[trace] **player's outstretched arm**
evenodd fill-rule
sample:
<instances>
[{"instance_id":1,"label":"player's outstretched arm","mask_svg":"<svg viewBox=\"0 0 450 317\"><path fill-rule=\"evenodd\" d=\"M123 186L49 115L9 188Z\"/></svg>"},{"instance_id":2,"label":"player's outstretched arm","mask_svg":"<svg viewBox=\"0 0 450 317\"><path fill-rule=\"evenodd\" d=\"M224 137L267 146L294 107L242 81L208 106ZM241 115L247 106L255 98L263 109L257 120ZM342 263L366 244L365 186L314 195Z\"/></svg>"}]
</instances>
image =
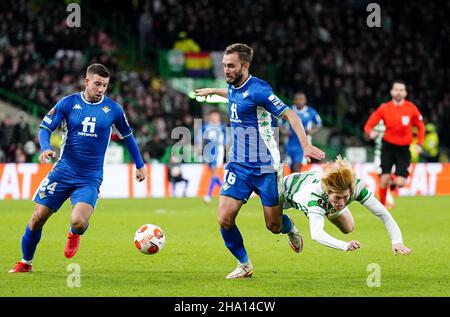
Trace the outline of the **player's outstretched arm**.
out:
<instances>
[{"instance_id":1,"label":"player's outstretched arm","mask_svg":"<svg viewBox=\"0 0 450 317\"><path fill-rule=\"evenodd\" d=\"M138 146L135 139L133 135L131 134L124 139L124 142L127 148L127 149L132 157L137 169L136 172L136 179L137 181L142 182L146 177L146 173L145 164L142 159Z\"/></svg>"},{"instance_id":2,"label":"player's outstretched arm","mask_svg":"<svg viewBox=\"0 0 450 317\"><path fill-rule=\"evenodd\" d=\"M413 250L403 245L402 235L399 227L394 219L390 213L383 204L377 200L373 195L367 201L363 203L364 206L381 220L382 220L387 230L392 241L392 250L394 255L399 254L405 255L411 253Z\"/></svg>"},{"instance_id":3,"label":"player's outstretched arm","mask_svg":"<svg viewBox=\"0 0 450 317\"><path fill-rule=\"evenodd\" d=\"M347 251L353 251L360 248L361 245L358 241L354 240L347 242L334 238L324 231L324 216L320 214L316 213L310 213L308 214L310 230L312 240L313 240L323 245L340 250Z\"/></svg>"},{"instance_id":4,"label":"player's outstretched arm","mask_svg":"<svg viewBox=\"0 0 450 317\"><path fill-rule=\"evenodd\" d=\"M323 159L325 156L324 152L318 148L310 144L307 138L304 127L301 121L295 112L291 109L287 109L282 115L288 120L290 124L297 136L301 144L304 154L305 158L313 158L319 160Z\"/></svg>"},{"instance_id":5,"label":"player's outstretched arm","mask_svg":"<svg viewBox=\"0 0 450 317\"><path fill-rule=\"evenodd\" d=\"M39 162L43 164L46 163L50 163L50 159L56 157L56 152L52 150L50 143L51 131L47 128L40 127L39 135L38 135L40 146L42 151L39 156Z\"/></svg>"},{"instance_id":6,"label":"player's outstretched arm","mask_svg":"<svg viewBox=\"0 0 450 317\"><path fill-rule=\"evenodd\" d=\"M211 88L201 88L195 90L195 95L201 97L206 97L212 95L218 95L225 98L228 98L227 91L227 89Z\"/></svg>"}]
</instances>

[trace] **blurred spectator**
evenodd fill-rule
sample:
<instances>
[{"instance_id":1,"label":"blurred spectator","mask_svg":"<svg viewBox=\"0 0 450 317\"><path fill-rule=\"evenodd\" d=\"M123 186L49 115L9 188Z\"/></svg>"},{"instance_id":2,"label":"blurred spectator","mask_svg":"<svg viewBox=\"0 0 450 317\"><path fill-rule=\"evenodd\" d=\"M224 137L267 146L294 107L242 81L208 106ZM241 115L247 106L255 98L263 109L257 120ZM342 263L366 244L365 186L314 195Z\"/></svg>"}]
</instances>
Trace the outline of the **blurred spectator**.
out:
<instances>
[{"instance_id":1,"label":"blurred spectator","mask_svg":"<svg viewBox=\"0 0 450 317\"><path fill-rule=\"evenodd\" d=\"M31 131L26 112L21 111L17 114L16 119L17 117L17 122L14 126L14 129L12 142L15 143L21 144L23 146L25 143L33 138L33 134L32 136Z\"/></svg>"},{"instance_id":2,"label":"blurred spectator","mask_svg":"<svg viewBox=\"0 0 450 317\"><path fill-rule=\"evenodd\" d=\"M421 158L426 162L438 162L439 154L439 137L436 131L435 125L431 123L427 123L425 126L425 136L423 145L422 149Z\"/></svg>"},{"instance_id":3,"label":"blurred spectator","mask_svg":"<svg viewBox=\"0 0 450 317\"><path fill-rule=\"evenodd\" d=\"M197 53L201 51L200 47L192 38L188 37L187 32L185 31L181 31L178 36L177 40L174 44L173 49L176 50L186 53L190 52Z\"/></svg>"},{"instance_id":4,"label":"blurred spectator","mask_svg":"<svg viewBox=\"0 0 450 317\"><path fill-rule=\"evenodd\" d=\"M153 18L150 12L150 11L149 7L146 7L141 15L140 14L138 25L139 35L140 53L141 59L144 55L145 51L145 47L153 45Z\"/></svg>"}]
</instances>

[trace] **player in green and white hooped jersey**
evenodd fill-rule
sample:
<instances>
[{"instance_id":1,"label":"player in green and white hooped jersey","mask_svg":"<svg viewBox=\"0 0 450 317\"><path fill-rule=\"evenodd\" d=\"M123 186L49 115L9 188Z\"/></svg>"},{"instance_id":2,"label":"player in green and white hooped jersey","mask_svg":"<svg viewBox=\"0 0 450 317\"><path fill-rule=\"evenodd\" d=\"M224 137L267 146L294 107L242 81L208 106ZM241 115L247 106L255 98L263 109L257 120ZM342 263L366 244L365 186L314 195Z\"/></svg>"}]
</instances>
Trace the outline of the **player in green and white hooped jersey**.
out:
<instances>
[{"instance_id":1,"label":"player in green and white hooped jersey","mask_svg":"<svg viewBox=\"0 0 450 317\"><path fill-rule=\"evenodd\" d=\"M335 162L326 166L323 173L314 171L290 174L284 178L285 196L284 209L294 208L304 212L309 220L311 238L316 241L326 246L346 251L353 251L361 247L360 242L353 240L349 242L339 240L331 236L324 231L324 219L327 218L345 234L352 232L355 226L351 212L347 206L353 201L357 201L382 220L392 241L392 250L394 254L409 254L412 250L404 245L400 229L390 213L374 196L372 192L368 190L361 180L356 177L354 172L347 162L339 156Z\"/></svg>"}]
</instances>

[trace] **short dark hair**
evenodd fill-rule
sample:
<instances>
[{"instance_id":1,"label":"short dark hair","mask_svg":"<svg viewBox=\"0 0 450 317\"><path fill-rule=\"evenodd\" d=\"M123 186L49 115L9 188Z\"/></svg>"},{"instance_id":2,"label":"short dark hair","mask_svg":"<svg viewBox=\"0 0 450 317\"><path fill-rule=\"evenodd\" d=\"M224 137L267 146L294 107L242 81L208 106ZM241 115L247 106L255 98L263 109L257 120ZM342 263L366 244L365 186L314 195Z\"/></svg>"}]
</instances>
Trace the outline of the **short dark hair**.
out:
<instances>
[{"instance_id":1,"label":"short dark hair","mask_svg":"<svg viewBox=\"0 0 450 317\"><path fill-rule=\"evenodd\" d=\"M405 86L406 88L406 84L405 81L401 80L394 80L392 83L391 87L393 88L395 84L401 84Z\"/></svg>"},{"instance_id":2,"label":"short dark hair","mask_svg":"<svg viewBox=\"0 0 450 317\"><path fill-rule=\"evenodd\" d=\"M229 45L225 50L224 54L227 55L234 53L238 54L240 59L243 63L247 63L251 64L253 57L253 49L249 46L245 44L241 43L236 43Z\"/></svg>"},{"instance_id":3,"label":"short dark hair","mask_svg":"<svg viewBox=\"0 0 450 317\"><path fill-rule=\"evenodd\" d=\"M95 75L96 74L100 76L105 78L109 78L110 77L110 73L107 67L101 64L97 63L96 63L88 66L86 73L86 77L89 74Z\"/></svg>"}]
</instances>

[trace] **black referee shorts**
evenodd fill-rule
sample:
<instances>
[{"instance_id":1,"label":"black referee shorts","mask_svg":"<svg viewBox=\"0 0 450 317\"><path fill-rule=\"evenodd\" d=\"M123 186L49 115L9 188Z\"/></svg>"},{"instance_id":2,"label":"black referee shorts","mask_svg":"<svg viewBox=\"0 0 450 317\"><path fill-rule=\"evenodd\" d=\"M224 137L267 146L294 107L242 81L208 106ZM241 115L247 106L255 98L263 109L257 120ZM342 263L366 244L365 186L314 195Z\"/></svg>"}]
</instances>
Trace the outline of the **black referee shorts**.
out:
<instances>
[{"instance_id":1,"label":"black referee shorts","mask_svg":"<svg viewBox=\"0 0 450 317\"><path fill-rule=\"evenodd\" d=\"M383 140L382 142L381 157L381 164L382 174L391 174L392 166L395 165L395 175L407 178L409 174L408 172L408 168L410 164L411 156L409 148L409 145L401 146L390 143Z\"/></svg>"}]
</instances>

